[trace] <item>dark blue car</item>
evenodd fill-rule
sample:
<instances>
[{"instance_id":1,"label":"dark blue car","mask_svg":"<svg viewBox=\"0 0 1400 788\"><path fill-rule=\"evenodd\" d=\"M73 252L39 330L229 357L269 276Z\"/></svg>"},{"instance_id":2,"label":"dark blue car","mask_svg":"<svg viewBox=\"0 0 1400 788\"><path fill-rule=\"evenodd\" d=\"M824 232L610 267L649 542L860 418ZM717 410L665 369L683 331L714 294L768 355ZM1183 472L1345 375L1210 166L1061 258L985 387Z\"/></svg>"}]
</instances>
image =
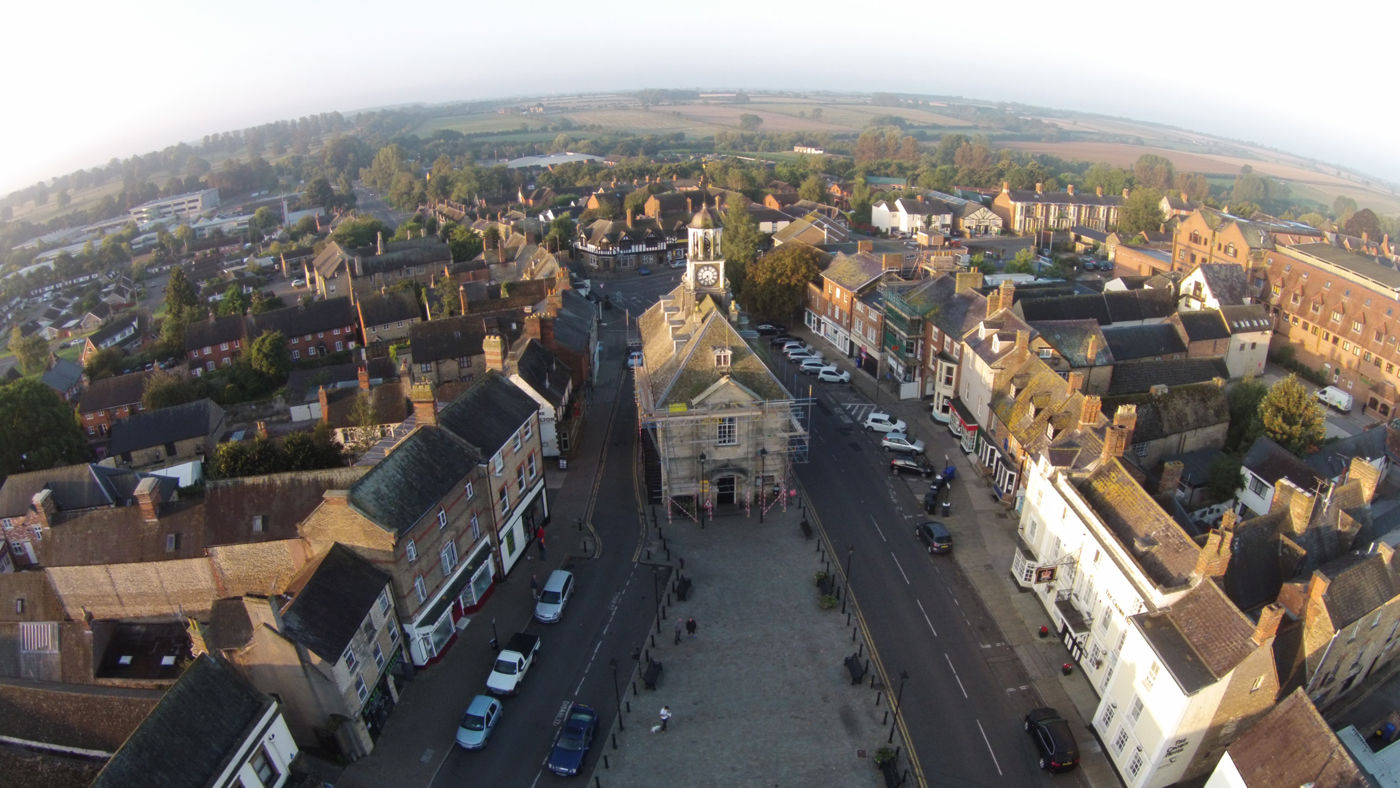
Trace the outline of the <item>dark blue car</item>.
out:
<instances>
[{"instance_id":1,"label":"dark blue car","mask_svg":"<svg viewBox=\"0 0 1400 788\"><path fill-rule=\"evenodd\" d=\"M548 761L548 769L557 775L568 776L576 775L580 770L594 735L597 723L597 713L590 707L575 703L571 707L557 734Z\"/></svg>"}]
</instances>

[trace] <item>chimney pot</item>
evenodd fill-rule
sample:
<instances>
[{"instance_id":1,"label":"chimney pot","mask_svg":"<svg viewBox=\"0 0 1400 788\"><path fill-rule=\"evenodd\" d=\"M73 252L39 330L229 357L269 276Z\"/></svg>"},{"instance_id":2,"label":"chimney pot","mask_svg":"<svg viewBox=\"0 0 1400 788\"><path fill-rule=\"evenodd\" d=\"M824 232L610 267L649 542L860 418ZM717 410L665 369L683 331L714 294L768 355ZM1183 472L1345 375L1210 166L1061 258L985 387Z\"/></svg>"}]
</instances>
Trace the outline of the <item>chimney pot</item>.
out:
<instances>
[{"instance_id":1,"label":"chimney pot","mask_svg":"<svg viewBox=\"0 0 1400 788\"><path fill-rule=\"evenodd\" d=\"M1096 395L1086 395L1082 404L1079 419L1079 424L1081 428L1090 428L1097 424L1101 414L1101 398Z\"/></svg>"},{"instance_id":2,"label":"chimney pot","mask_svg":"<svg viewBox=\"0 0 1400 788\"><path fill-rule=\"evenodd\" d=\"M1038 181L1035 185L1035 190L1037 194L1043 194L1043 183Z\"/></svg>"},{"instance_id":3,"label":"chimney pot","mask_svg":"<svg viewBox=\"0 0 1400 788\"><path fill-rule=\"evenodd\" d=\"M158 521L158 510L161 502L159 480L155 477L147 476L137 485L134 495L137 505L145 522L152 523Z\"/></svg>"},{"instance_id":4,"label":"chimney pot","mask_svg":"<svg viewBox=\"0 0 1400 788\"><path fill-rule=\"evenodd\" d=\"M433 384L430 382L414 383L409 390L414 412L416 424L420 426L437 426L436 409L436 403Z\"/></svg>"},{"instance_id":5,"label":"chimney pot","mask_svg":"<svg viewBox=\"0 0 1400 788\"><path fill-rule=\"evenodd\" d=\"M1159 480L1158 493L1174 493L1179 485L1184 469L1184 464L1179 461L1169 461L1163 465L1162 473Z\"/></svg>"},{"instance_id":6,"label":"chimney pot","mask_svg":"<svg viewBox=\"0 0 1400 788\"><path fill-rule=\"evenodd\" d=\"M1083 372L1078 370L1071 370L1067 376L1067 382L1069 390L1073 392L1082 392L1084 387L1084 381L1085 377Z\"/></svg>"},{"instance_id":7,"label":"chimney pot","mask_svg":"<svg viewBox=\"0 0 1400 788\"><path fill-rule=\"evenodd\" d=\"M1262 645L1275 636L1281 623L1285 610L1284 605L1274 602L1262 608L1252 638L1256 644Z\"/></svg>"}]
</instances>

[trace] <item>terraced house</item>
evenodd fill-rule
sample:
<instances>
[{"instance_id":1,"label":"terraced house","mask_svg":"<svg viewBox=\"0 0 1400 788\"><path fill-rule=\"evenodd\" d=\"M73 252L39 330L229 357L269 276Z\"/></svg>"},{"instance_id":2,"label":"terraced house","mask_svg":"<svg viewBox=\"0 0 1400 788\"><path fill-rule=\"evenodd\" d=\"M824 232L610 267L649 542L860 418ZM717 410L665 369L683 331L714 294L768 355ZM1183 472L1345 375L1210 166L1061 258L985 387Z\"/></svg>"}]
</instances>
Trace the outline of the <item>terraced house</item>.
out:
<instances>
[{"instance_id":1,"label":"terraced house","mask_svg":"<svg viewBox=\"0 0 1400 788\"><path fill-rule=\"evenodd\" d=\"M1126 187L1121 197L1116 195L1104 195L1102 187L1098 187L1094 194L1081 194L1071 185L1063 192L1054 193L1045 191L1043 184L1037 183L1034 190L1011 190L1008 182L1003 182L1001 191L993 200L991 210L1002 219L1004 228L1021 236L1047 230L1066 230L1078 226L1105 232L1117 228L1120 207L1128 195Z\"/></svg>"}]
</instances>

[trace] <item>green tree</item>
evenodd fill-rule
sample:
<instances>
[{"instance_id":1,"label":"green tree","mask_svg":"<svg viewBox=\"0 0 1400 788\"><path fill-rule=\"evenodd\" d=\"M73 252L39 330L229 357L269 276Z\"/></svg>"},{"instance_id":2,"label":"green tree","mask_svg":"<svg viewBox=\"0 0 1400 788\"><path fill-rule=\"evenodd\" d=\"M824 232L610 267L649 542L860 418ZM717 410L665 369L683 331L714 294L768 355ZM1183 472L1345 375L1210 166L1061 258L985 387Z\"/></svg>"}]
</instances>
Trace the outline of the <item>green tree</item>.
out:
<instances>
[{"instance_id":1,"label":"green tree","mask_svg":"<svg viewBox=\"0 0 1400 788\"><path fill-rule=\"evenodd\" d=\"M1328 219L1320 213L1314 211L1310 211L1302 214L1296 218L1298 221L1308 225L1317 229L1327 229L1329 225Z\"/></svg>"},{"instance_id":2,"label":"green tree","mask_svg":"<svg viewBox=\"0 0 1400 788\"><path fill-rule=\"evenodd\" d=\"M1162 191L1173 187L1176 176L1174 166L1170 160L1162 156L1154 154L1142 154L1134 164L1133 174L1138 186L1143 186Z\"/></svg>"},{"instance_id":3,"label":"green tree","mask_svg":"<svg viewBox=\"0 0 1400 788\"><path fill-rule=\"evenodd\" d=\"M179 319L192 319L197 316L192 314L200 304L198 294L183 268L177 267L171 271L166 287L165 300L167 318L172 317Z\"/></svg>"},{"instance_id":4,"label":"green tree","mask_svg":"<svg viewBox=\"0 0 1400 788\"><path fill-rule=\"evenodd\" d=\"M145 383L142 395L142 404L148 410L163 408L183 404L197 400L201 397L194 382L179 375L166 371L158 371L150 376Z\"/></svg>"},{"instance_id":5,"label":"green tree","mask_svg":"<svg viewBox=\"0 0 1400 788\"><path fill-rule=\"evenodd\" d=\"M576 232L576 222L567 214L562 214L551 221L549 231L546 237L547 246L551 251L556 252L569 249L573 242Z\"/></svg>"},{"instance_id":6,"label":"green tree","mask_svg":"<svg viewBox=\"0 0 1400 788\"><path fill-rule=\"evenodd\" d=\"M124 366L125 358L121 351L115 348L107 348L96 351L85 364L84 371L91 382L111 377L121 373Z\"/></svg>"},{"instance_id":7,"label":"green tree","mask_svg":"<svg viewBox=\"0 0 1400 788\"><path fill-rule=\"evenodd\" d=\"M311 470L323 468L343 466L345 461L341 447L333 440L330 425L323 421L318 423L312 432L297 432L287 436L282 445L287 470Z\"/></svg>"},{"instance_id":8,"label":"green tree","mask_svg":"<svg viewBox=\"0 0 1400 788\"><path fill-rule=\"evenodd\" d=\"M303 196L303 203L308 206L315 207L329 207L335 199L334 189L328 178L318 177L310 181Z\"/></svg>"},{"instance_id":9,"label":"green tree","mask_svg":"<svg viewBox=\"0 0 1400 788\"><path fill-rule=\"evenodd\" d=\"M1158 231L1164 220L1160 205L1162 193L1156 189L1139 187L1131 192L1123 204L1120 213L1118 228L1119 232L1133 235L1143 231Z\"/></svg>"},{"instance_id":10,"label":"green tree","mask_svg":"<svg viewBox=\"0 0 1400 788\"><path fill-rule=\"evenodd\" d=\"M280 296L274 296L268 297L261 291L255 291L252 297L249 312L254 315L262 314L273 310L285 308L286 304Z\"/></svg>"},{"instance_id":11,"label":"green tree","mask_svg":"<svg viewBox=\"0 0 1400 788\"><path fill-rule=\"evenodd\" d=\"M182 317L166 316L161 323L159 341L161 354L168 356L181 356L185 351L185 335L186 321Z\"/></svg>"},{"instance_id":12,"label":"green tree","mask_svg":"<svg viewBox=\"0 0 1400 788\"><path fill-rule=\"evenodd\" d=\"M1296 455L1301 456L1321 441L1325 433L1324 413L1321 407L1294 375L1289 376L1275 383L1261 400L1259 406L1259 418L1266 435Z\"/></svg>"},{"instance_id":13,"label":"green tree","mask_svg":"<svg viewBox=\"0 0 1400 788\"><path fill-rule=\"evenodd\" d=\"M252 342L248 351L248 361L252 369L261 373L279 384L285 381L289 371L291 362L287 340L280 331L265 331Z\"/></svg>"},{"instance_id":14,"label":"green tree","mask_svg":"<svg viewBox=\"0 0 1400 788\"><path fill-rule=\"evenodd\" d=\"M378 439L377 418L373 401L368 391L360 390L357 394L349 415L350 427L348 431L349 443L349 448L356 453L363 453L373 446Z\"/></svg>"},{"instance_id":15,"label":"green tree","mask_svg":"<svg viewBox=\"0 0 1400 788\"><path fill-rule=\"evenodd\" d=\"M799 187L798 193L801 199L808 200L815 202L822 202L827 195L827 189L825 181L818 175L812 174L805 178Z\"/></svg>"},{"instance_id":16,"label":"green tree","mask_svg":"<svg viewBox=\"0 0 1400 788\"><path fill-rule=\"evenodd\" d=\"M183 249L185 253L189 253L189 246L195 235L193 230L188 224L182 224L175 229L174 234L175 238L183 245Z\"/></svg>"},{"instance_id":17,"label":"green tree","mask_svg":"<svg viewBox=\"0 0 1400 788\"><path fill-rule=\"evenodd\" d=\"M472 260L480 254L483 248L482 235L467 225L454 225L448 233L448 242L453 262L462 262Z\"/></svg>"},{"instance_id":18,"label":"green tree","mask_svg":"<svg viewBox=\"0 0 1400 788\"><path fill-rule=\"evenodd\" d=\"M1223 448L1226 452L1235 453L1248 448L1264 431L1259 415L1259 407L1260 403L1269 390L1269 386L1256 379L1248 378L1231 386L1227 392L1227 400L1230 418L1226 440Z\"/></svg>"},{"instance_id":19,"label":"green tree","mask_svg":"<svg viewBox=\"0 0 1400 788\"><path fill-rule=\"evenodd\" d=\"M790 242L759 258L748 270L743 302L750 312L762 319L784 321L790 319L805 301L807 285L817 277L824 255L815 248L798 242Z\"/></svg>"},{"instance_id":20,"label":"green tree","mask_svg":"<svg viewBox=\"0 0 1400 788\"><path fill-rule=\"evenodd\" d=\"M281 217L270 208L266 206L262 206L257 209L250 220L250 226L255 230L265 235L269 233L280 225Z\"/></svg>"},{"instance_id":21,"label":"green tree","mask_svg":"<svg viewBox=\"0 0 1400 788\"><path fill-rule=\"evenodd\" d=\"M726 261L726 274L734 294L742 294L747 277L748 268L753 264L763 237L747 206L747 200L742 197L731 197L725 200L722 218L723 232L723 250Z\"/></svg>"},{"instance_id":22,"label":"green tree","mask_svg":"<svg viewBox=\"0 0 1400 788\"><path fill-rule=\"evenodd\" d=\"M229 285L225 290L222 298L218 304L217 313L222 316L235 316L245 314L251 305L251 297L245 293L240 285L235 283Z\"/></svg>"},{"instance_id":23,"label":"green tree","mask_svg":"<svg viewBox=\"0 0 1400 788\"><path fill-rule=\"evenodd\" d=\"M332 235L333 239L343 247L352 248L361 248L370 246L375 244L380 233L386 238L393 236L393 230L387 225L371 217L364 217L342 222L336 229Z\"/></svg>"},{"instance_id":24,"label":"green tree","mask_svg":"<svg viewBox=\"0 0 1400 788\"><path fill-rule=\"evenodd\" d=\"M1217 501L1224 501L1233 497L1241 485L1241 462L1239 458L1233 455L1222 453L1213 458L1209 466L1207 480L1207 489L1213 499Z\"/></svg>"},{"instance_id":25,"label":"green tree","mask_svg":"<svg viewBox=\"0 0 1400 788\"><path fill-rule=\"evenodd\" d=\"M48 342L37 332L28 336L23 335L17 324L12 330L9 346L18 359L20 367L26 376L36 374L45 370L49 351Z\"/></svg>"},{"instance_id":26,"label":"green tree","mask_svg":"<svg viewBox=\"0 0 1400 788\"><path fill-rule=\"evenodd\" d=\"M750 113L744 113L739 116L739 125L742 130L750 132L756 131L761 127L763 120L760 116Z\"/></svg>"},{"instance_id":27,"label":"green tree","mask_svg":"<svg viewBox=\"0 0 1400 788\"><path fill-rule=\"evenodd\" d=\"M1346 233L1358 237L1364 234L1373 240L1378 240L1382 234L1380 223L1376 214L1370 208L1363 208L1352 213L1343 224L1343 228Z\"/></svg>"},{"instance_id":28,"label":"green tree","mask_svg":"<svg viewBox=\"0 0 1400 788\"><path fill-rule=\"evenodd\" d=\"M1354 199L1343 195L1338 195L1334 200L1332 207L1332 215L1340 222L1349 216L1357 210L1358 206Z\"/></svg>"},{"instance_id":29,"label":"green tree","mask_svg":"<svg viewBox=\"0 0 1400 788\"><path fill-rule=\"evenodd\" d=\"M89 461L90 455L85 437L75 417L72 406L64 403L52 389L35 379L22 379L0 386L0 447L0 483L12 473Z\"/></svg>"},{"instance_id":30,"label":"green tree","mask_svg":"<svg viewBox=\"0 0 1400 788\"><path fill-rule=\"evenodd\" d=\"M433 319L439 319L452 316L461 313L461 293L458 284L453 277L440 277L434 288L434 293L437 303L432 315ZM502 288L504 292L507 283L503 283Z\"/></svg>"},{"instance_id":31,"label":"green tree","mask_svg":"<svg viewBox=\"0 0 1400 788\"><path fill-rule=\"evenodd\" d=\"M1035 254L1028 248L1023 248L1018 250L1016 254L1013 258L1006 266L1006 273L1032 274L1036 273L1035 258Z\"/></svg>"}]
</instances>

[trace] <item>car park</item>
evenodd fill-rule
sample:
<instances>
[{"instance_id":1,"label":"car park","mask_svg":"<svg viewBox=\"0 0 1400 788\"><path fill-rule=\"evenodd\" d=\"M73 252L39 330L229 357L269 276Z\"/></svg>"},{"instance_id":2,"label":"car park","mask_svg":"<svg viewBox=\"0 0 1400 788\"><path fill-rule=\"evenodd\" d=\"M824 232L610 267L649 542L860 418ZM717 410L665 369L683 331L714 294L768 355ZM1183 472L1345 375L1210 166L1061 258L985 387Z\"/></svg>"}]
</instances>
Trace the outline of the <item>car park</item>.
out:
<instances>
[{"instance_id":1,"label":"car park","mask_svg":"<svg viewBox=\"0 0 1400 788\"><path fill-rule=\"evenodd\" d=\"M827 365L824 359L812 357L802 360L799 364L799 371L805 374L812 375L818 374L820 370L825 369Z\"/></svg>"},{"instance_id":2,"label":"car park","mask_svg":"<svg viewBox=\"0 0 1400 788\"><path fill-rule=\"evenodd\" d=\"M926 548L929 554L941 554L951 552L953 547L953 539L950 531L943 523L936 521L926 521L915 527L915 536Z\"/></svg>"},{"instance_id":3,"label":"car park","mask_svg":"<svg viewBox=\"0 0 1400 788\"><path fill-rule=\"evenodd\" d=\"M883 436L881 443L882 447L887 451L915 454L923 454L925 447L924 441L917 439L912 439L905 433L901 431L890 431Z\"/></svg>"},{"instance_id":4,"label":"car park","mask_svg":"<svg viewBox=\"0 0 1400 788\"><path fill-rule=\"evenodd\" d=\"M456 743L465 749L481 749L493 731L501 715L502 705L498 700L486 695L476 695L469 704L460 722L456 736Z\"/></svg>"},{"instance_id":5,"label":"car park","mask_svg":"<svg viewBox=\"0 0 1400 788\"><path fill-rule=\"evenodd\" d=\"M1026 716L1023 728L1030 734L1040 753L1039 765L1041 769L1052 772L1071 771L1078 763L1077 745L1070 724L1054 708L1044 707L1031 710Z\"/></svg>"},{"instance_id":6,"label":"car park","mask_svg":"<svg viewBox=\"0 0 1400 788\"><path fill-rule=\"evenodd\" d=\"M823 382L844 383L849 383L851 378L850 373L847 371L838 369L835 365L828 365L823 367L816 373L818 380Z\"/></svg>"},{"instance_id":7,"label":"car park","mask_svg":"<svg viewBox=\"0 0 1400 788\"><path fill-rule=\"evenodd\" d=\"M897 419L882 411L872 411L863 422L864 429L880 432L904 432L907 426L903 420Z\"/></svg>"},{"instance_id":8,"label":"car park","mask_svg":"<svg viewBox=\"0 0 1400 788\"><path fill-rule=\"evenodd\" d=\"M566 605L571 596L574 585L574 575L566 570L554 570L548 577L541 591L535 608L534 617L543 623L553 623L559 621Z\"/></svg>"},{"instance_id":9,"label":"car park","mask_svg":"<svg viewBox=\"0 0 1400 788\"><path fill-rule=\"evenodd\" d=\"M572 776L579 773L597 728L597 715L593 708L573 702L557 734L548 761L548 769L555 774L563 776Z\"/></svg>"},{"instance_id":10,"label":"car park","mask_svg":"<svg viewBox=\"0 0 1400 788\"><path fill-rule=\"evenodd\" d=\"M916 473L926 478L933 475L936 470L931 464L921 458L914 456L899 456L891 459L890 464L890 469L893 474Z\"/></svg>"}]
</instances>

